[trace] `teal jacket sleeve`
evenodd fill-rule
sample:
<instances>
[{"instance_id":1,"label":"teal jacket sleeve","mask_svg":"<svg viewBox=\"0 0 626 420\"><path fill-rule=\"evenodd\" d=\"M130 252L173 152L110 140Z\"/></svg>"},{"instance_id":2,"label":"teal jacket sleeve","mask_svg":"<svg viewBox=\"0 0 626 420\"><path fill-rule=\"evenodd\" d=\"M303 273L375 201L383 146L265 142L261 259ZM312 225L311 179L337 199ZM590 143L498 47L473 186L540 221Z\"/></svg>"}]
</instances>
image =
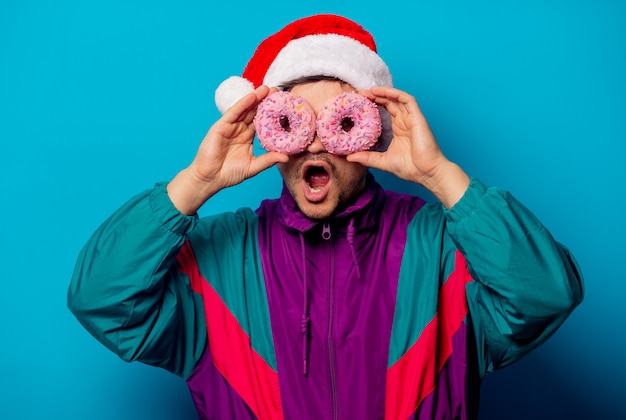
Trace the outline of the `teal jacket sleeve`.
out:
<instances>
[{"instance_id":1,"label":"teal jacket sleeve","mask_svg":"<svg viewBox=\"0 0 626 420\"><path fill-rule=\"evenodd\" d=\"M565 247L556 241L535 216L509 193L500 189L487 187L473 178L468 189L459 202L445 213L447 221L447 231L455 246L465 256L470 273L475 280L466 287L470 319L476 334L481 374L512 364L551 336L583 298L583 283L581 271L575 259Z\"/></svg>"},{"instance_id":2,"label":"teal jacket sleeve","mask_svg":"<svg viewBox=\"0 0 626 420\"><path fill-rule=\"evenodd\" d=\"M186 216L177 211L169 199L163 183L152 189L136 196L114 213L93 235L80 252L68 291L68 307L82 324L93 336L126 361L139 361L164 368L184 378L188 377L201 356L207 342L204 314L200 297L192 291L187 277L177 270L175 259L188 234L197 225L197 216Z\"/></svg>"}]
</instances>

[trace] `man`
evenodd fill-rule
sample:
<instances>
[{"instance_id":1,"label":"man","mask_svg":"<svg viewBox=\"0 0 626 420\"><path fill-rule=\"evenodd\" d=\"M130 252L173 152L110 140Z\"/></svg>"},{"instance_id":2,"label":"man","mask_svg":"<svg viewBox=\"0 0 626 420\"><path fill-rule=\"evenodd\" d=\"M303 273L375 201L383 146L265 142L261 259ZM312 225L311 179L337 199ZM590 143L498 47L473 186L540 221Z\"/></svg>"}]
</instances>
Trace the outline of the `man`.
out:
<instances>
[{"instance_id":1,"label":"man","mask_svg":"<svg viewBox=\"0 0 626 420\"><path fill-rule=\"evenodd\" d=\"M524 206L503 190L486 187L443 156L413 96L391 87L390 71L377 54L370 34L353 22L337 16L319 15L296 21L261 43L241 77L228 78L218 89L215 98L223 115L209 130L193 162L170 181L134 197L102 225L81 252L68 294L69 306L86 329L126 361L137 360L169 370L186 380L201 418L341 418L345 419L476 418L480 379L487 373L512 363L546 340L582 299L582 277L573 258ZM324 102L343 92L357 90L387 112L380 146L343 157L328 153L317 135L304 152L289 156L278 152L252 155L256 108L277 86L307 101L317 116ZM246 209L197 220L196 211L217 192L252 177L277 163L285 185L280 199L264 201L256 211ZM424 186L441 202L428 205L418 198L382 190L367 169L377 168Z\"/></svg>"}]
</instances>

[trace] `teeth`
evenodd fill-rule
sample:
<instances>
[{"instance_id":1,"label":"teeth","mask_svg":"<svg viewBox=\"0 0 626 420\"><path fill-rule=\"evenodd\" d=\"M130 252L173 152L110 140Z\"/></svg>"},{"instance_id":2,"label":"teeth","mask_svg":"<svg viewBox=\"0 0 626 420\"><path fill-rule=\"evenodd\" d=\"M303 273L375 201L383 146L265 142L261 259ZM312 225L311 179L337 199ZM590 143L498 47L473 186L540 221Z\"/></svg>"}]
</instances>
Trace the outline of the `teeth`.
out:
<instances>
[{"instance_id":1,"label":"teeth","mask_svg":"<svg viewBox=\"0 0 626 420\"><path fill-rule=\"evenodd\" d=\"M308 182L306 183L308 190L314 193L318 193L318 192L322 191L323 187L313 188Z\"/></svg>"}]
</instances>

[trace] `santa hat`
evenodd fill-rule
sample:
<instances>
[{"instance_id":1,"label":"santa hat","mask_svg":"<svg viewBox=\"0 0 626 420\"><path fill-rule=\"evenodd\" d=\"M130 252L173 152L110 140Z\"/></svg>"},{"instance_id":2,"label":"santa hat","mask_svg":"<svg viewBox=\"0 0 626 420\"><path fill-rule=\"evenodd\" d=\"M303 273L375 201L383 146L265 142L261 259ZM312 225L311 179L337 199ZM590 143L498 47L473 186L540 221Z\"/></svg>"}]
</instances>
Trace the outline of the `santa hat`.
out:
<instances>
[{"instance_id":1,"label":"santa hat","mask_svg":"<svg viewBox=\"0 0 626 420\"><path fill-rule=\"evenodd\" d=\"M373 86L392 86L392 78L388 67L378 55L375 43L371 34L355 22L337 15L323 14L304 18L293 22L263 41L259 46L245 68L242 76L231 76L219 85L215 94L217 108L223 113L240 99L261 85L276 87L295 80L310 76L324 76L335 77L350 84L357 89L368 89Z\"/></svg>"}]
</instances>

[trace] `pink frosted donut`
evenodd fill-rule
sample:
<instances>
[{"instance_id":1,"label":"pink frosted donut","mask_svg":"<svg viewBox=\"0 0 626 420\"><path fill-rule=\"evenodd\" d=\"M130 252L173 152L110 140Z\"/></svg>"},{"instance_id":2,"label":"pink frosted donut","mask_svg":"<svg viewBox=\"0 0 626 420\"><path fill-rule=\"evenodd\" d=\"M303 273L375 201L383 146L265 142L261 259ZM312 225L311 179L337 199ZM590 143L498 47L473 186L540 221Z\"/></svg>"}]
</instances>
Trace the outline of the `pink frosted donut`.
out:
<instances>
[{"instance_id":1,"label":"pink frosted donut","mask_svg":"<svg viewBox=\"0 0 626 420\"><path fill-rule=\"evenodd\" d=\"M295 154L303 152L314 139L315 133L315 113L307 102L302 97L297 97L286 91L280 91L272 94L262 100L258 106L253 122L261 145L267 150L281 152L287 154Z\"/></svg>"},{"instance_id":2,"label":"pink frosted donut","mask_svg":"<svg viewBox=\"0 0 626 420\"><path fill-rule=\"evenodd\" d=\"M329 100L318 114L316 127L318 136L328 152L339 155L347 155L358 151L367 150L377 143L382 131L382 126L380 114L377 105L369 99L359 94L352 92L345 92Z\"/></svg>"}]
</instances>

